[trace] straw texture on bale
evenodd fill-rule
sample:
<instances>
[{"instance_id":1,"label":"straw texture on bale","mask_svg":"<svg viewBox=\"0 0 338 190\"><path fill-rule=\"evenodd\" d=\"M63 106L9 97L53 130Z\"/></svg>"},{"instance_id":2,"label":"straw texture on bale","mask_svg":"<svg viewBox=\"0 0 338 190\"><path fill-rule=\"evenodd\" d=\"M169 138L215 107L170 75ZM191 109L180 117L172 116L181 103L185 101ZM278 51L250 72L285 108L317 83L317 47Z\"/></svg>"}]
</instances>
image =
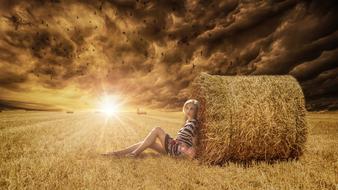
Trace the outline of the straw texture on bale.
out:
<instances>
[{"instance_id":1,"label":"straw texture on bale","mask_svg":"<svg viewBox=\"0 0 338 190\"><path fill-rule=\"evenodd\" d=\"M296 79L290 75L261 75L239 76L227 76L211 75L202 71L194 80L191 85L190 92L191 98L197 99L200 103L200 109L198 115L199 125L197 149L197 159L204 163L213 164L222 164L228 161L273 160L297 158L303 154L307 137L307 129L305 117L306 113L304 96L301 88Z\"/></svg>"}]
</instances>

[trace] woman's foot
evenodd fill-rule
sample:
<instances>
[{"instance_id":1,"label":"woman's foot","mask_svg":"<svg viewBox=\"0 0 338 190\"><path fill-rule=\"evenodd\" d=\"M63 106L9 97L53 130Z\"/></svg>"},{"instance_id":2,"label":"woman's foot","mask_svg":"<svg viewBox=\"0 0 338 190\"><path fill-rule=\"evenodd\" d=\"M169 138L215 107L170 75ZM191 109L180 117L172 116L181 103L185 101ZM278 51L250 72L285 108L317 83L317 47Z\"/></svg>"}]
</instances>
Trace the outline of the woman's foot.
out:
<instances>
[{"instance_id":1,"label":"woman's foot","mask_svg":"<svg viewBox=\"0 0 338 190\"><path fill-rule=\"evenodd\" d=\"M138 156L138 155L132 152L127 154L126 153L125 157L133 158L137 158Z\"/></svg>"},{"instance_id":2,"label":"woman's foot","mask_svg":"<svg viewBox=\"0 0 338 190\"><path fill-rule=\"evenodd\" d=\"M119 157L123 156L123 155L117 152L109 152L107 153L103 153L100 155L105 156L112 156Z\"/></svg>"}]
</instances>

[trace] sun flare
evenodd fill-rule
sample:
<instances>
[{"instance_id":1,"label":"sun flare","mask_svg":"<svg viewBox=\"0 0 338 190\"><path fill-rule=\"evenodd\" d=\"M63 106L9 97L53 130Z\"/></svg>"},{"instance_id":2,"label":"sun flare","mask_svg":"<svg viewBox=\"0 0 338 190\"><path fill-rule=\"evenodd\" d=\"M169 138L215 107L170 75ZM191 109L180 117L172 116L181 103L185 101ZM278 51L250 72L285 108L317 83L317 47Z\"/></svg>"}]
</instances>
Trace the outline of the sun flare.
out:
<instances>
[{"instance_id":1,"label":"sun flare","mask_svg":"<svg viewBox=\"0 0 338 190\"><path fill-rule=\"evenodd\" d=\"M100 104L100 108L99 108L101 112L102 112L109 116L114 115L118 112L119 112L119 105L117 101L115 101L117 100L111 97L105 96L102 100Z\"/></svg>"}]
</instances>

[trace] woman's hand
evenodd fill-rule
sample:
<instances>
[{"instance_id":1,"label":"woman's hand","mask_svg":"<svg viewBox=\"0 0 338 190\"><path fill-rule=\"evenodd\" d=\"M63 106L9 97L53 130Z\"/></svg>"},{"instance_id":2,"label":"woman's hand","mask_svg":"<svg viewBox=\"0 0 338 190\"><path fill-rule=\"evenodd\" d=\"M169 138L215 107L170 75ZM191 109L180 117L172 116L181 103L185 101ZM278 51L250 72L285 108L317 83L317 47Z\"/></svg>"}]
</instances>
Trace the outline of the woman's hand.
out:
<instances>
[{"instance_id":1,"label":"woman's hand","mask_svg":"<svg viewBox=\"0 0 338 190\"><path fill-rule=\"evenodd\" d=\"M193 147L189 147L183 144L180 145L181 149L182 154L183 153L191 159L193 159L195 157L196 153L196 149Z\"/></svg>"}]
</instances>

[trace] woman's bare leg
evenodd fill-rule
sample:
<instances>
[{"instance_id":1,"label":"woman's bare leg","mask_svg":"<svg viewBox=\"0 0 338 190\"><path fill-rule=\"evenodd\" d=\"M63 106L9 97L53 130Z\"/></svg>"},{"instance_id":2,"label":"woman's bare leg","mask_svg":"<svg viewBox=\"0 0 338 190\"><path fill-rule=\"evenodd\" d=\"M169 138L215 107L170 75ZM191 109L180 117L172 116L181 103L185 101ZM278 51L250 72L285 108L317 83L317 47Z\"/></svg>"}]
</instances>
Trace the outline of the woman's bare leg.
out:
<instances>
[{"instance_id":1,"label":"woman's bare leg","mask_svg":"<svg viewBox=\"0 0 338 190\"><path fill-rule=\"evenodd\" d=\"M152 146L155 142L156 144L156 139L159 138L161 142L163 148L164 146L164 142L166 133L165 133L163 129L159 127L154 127L151 132L147 135L142 143L136 149L131 152L133 155L137 156L147 148ZM163 149L162 147L162 151L163 153Z\"/></svg>"},{"instance_id":2,"label":"woman's bare leg","mask_svg":"<svg viewBox=\"0 0 338 190\"><path fill-rule=\"evenodd\" d=\"M103 155L116 155L121 156L129 153L133 151L144 142L142 141L140 142L139 142L128 147L124 149L116 151L106 153Z\"/></svg>"},{"instance_id":3,"label":"woman's bare leg","mask_svg":"<svg viewBox=\"0 0 338 190\"><path fill-rule=\"evenodd\" d=\"M132 152L144 142L142 140L141 142L137 143L126 148L122 150L110 152L103 154L104 155L115 155L122 156ZM150 148L156 151L161 154L166 154L165 148L160 144L156 142L155 142L148 148Z\"/></svg>"},{"instance_id":4,"label":"woman's bare leg","mask_svg":"<svg viewBox=\"0 0 338 190\"><path fill-rule=\"evenodd\" d=\"M166 150L165 149L160 143L155 142L149 147L152 149L156 151L161 154L166 154Z\"/></svg>"}]
</instances>

